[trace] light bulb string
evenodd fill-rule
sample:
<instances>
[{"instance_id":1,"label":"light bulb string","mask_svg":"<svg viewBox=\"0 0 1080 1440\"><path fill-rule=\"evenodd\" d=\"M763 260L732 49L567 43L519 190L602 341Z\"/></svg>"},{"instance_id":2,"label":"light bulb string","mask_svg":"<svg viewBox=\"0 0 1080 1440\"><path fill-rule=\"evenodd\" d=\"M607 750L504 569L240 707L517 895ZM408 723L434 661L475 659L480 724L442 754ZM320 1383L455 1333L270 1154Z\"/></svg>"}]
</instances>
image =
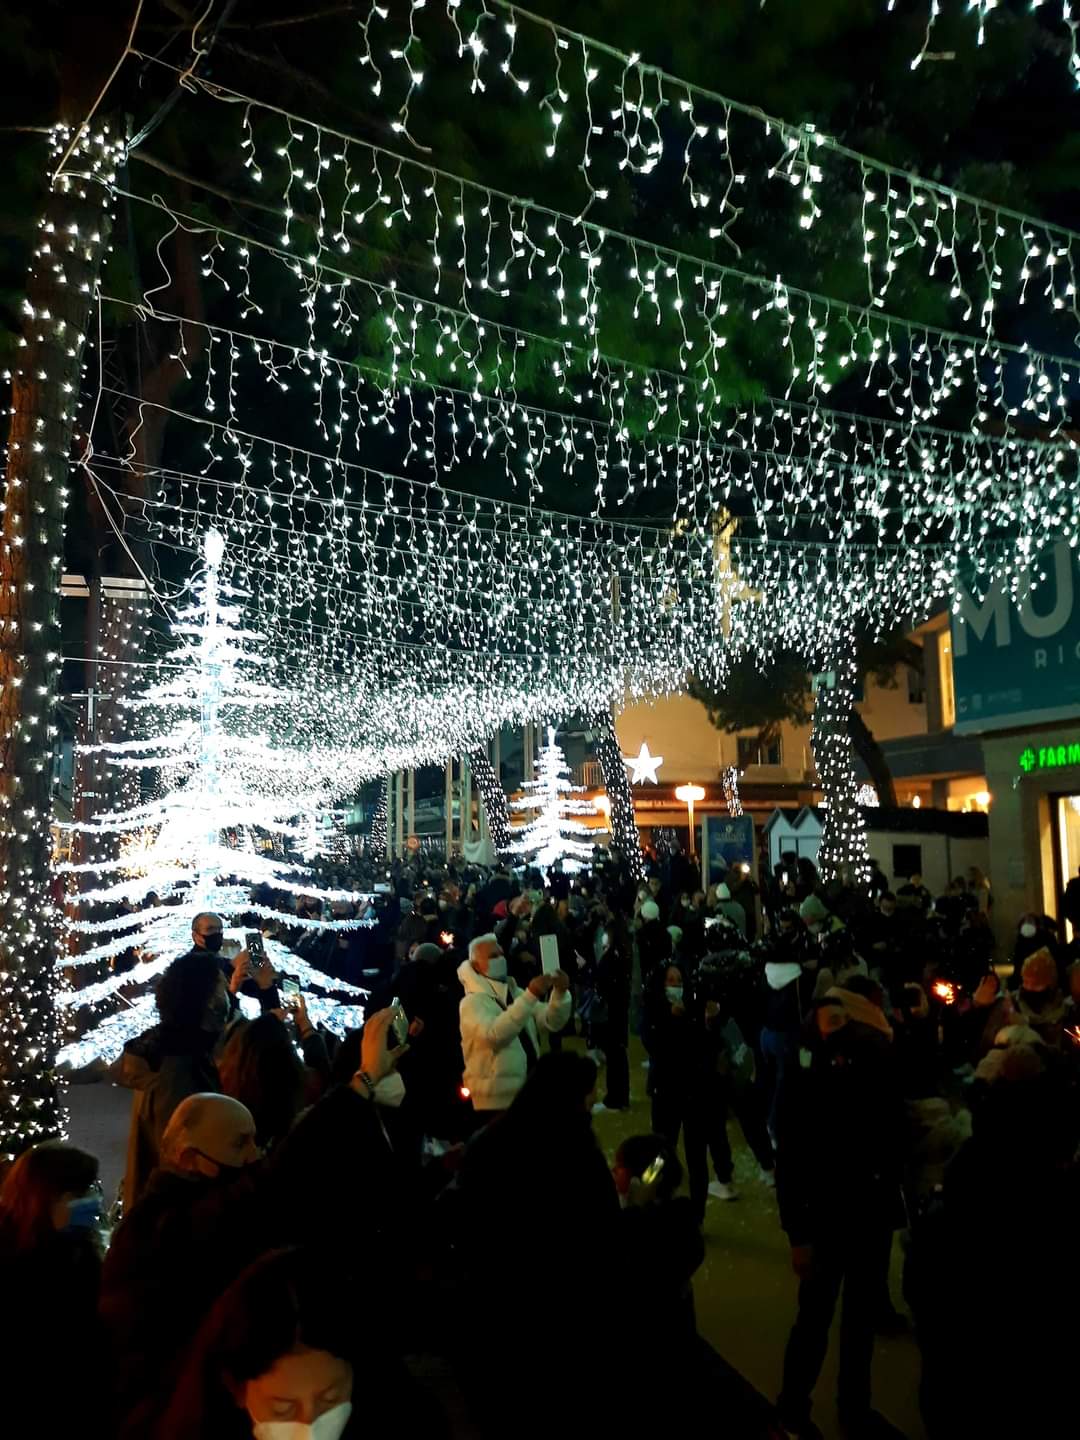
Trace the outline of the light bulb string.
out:
<instances>
[{"instance_id":1,"label":"light bulb string","mask_svg":"<svg viewBox=\"0 0 1080 1440\"><path fill-rule=\"evenodd\" d=\"M560 653L506 650L485 643L474 648L440 642L440 649L466 657L497 658L520 662L557 661L566 657ZM275 622L274 629L289 627L289 634L306 634L309 629L369 647L381 640L379 634L358 633L354 636L347 630L319 625L316 621ZM391 656L399 650L415 651L426 656L431 654L431 643L382 638L386 655ZM618 665L625 662L627 653L624 648L608 652L589 649L588 656L581 657L585 663L590 655L593 661ZM180 554L198 557L202 552L199 544L184 545L174 541L155 539L153 543ZM297 653L295 644L280 652L290 658L302 671L307 663L306 656ZM260 618L268 629L271 623L265 615ZM363 592L343 591L345 595L357 595ZM278 648L271 643L267 648Z\"/></svg>"},{"instance_id":2,"label":"light bulb string","mask_svg":"<svg viewBox=\"0 0 1080 1440\"><path fill-rule=\"evenodd\" d=\"M834 471L841 470L862 479L906 479L921 491L925 486L928 472L895 465L862 463L835 453L830 439L824 454L801 453L792 445L791 451L764 448L756 445L726 443L706 436L692 439L653 429L647 437L633 436L630 443L647 444L650 440L678 449L695 450L736 459L748 457L796 468L799 474L829 472L822 478L831 479ZM802 411L807 418L848 423L853 421L895 429L900 436L906 432L909 443L921 443L922 433L944 436L951 443L985 442L989 448L1000 448L1007 456L1010 451L1028 449L1060 456L1077 457L1077 442L1066 439L1059 443L1044 441L1028 442L1017 437L998 437L925 426L904 427L825 407L805 406L764 397L762 402L781 412L786 409ZM212 335L225 336L233 346L237 340L247 341L254 347L282 350L292 355L296 363L307 360L342 371L348 370L385 379L388 390L411 389L411 384L388 376L385 370L353 361L343 360L287 342L152 309L153 319L200 328ZM426 380L420 383L426 391L458 398L468 407L482 404L495 413L500 426L504 418L499 412L502 406L544 421L548 419L573 431L578 426L613 437L618 435L617 427L605 419L575 415L571 412L526 404L520 400L483 394ZM406 483L452 494L470 495L474 492L456 491L438 481L410 480ZM964 493L970 493L970 478L967 471L953 471L947 473ZM996 495L1003 497L1009 494L1009 482L1013 472L1009 471L1004 478L994 481ZM136 313L145 310L140 304L105 295L105 302L125 306ZM972 506L982 512L987 494L981 489L972 499ZM1030 480L1018 474L1014 483L1023 491L1030 490ZM563 514L534 505L516 507L554 515ZM655 522L627 520L623 523L633 528ZM323 456L335 464L349 464L338 456ZM900 501L894 506L884 508L902 511L908 502ZM756 415L758 410L756 401L749 412ZM256 350L255 361L266 364ZM954 511L956 506L945 501L946 508ZM269 437L263 436L264 443L275 444ZM875 514L883 507L874 502ZM735 412L746 408L734 405ZM989 455L982 464L991 464ZM714 479L709 484L714 487L719 482ZM597 519L607 518L593 512ZM515 502L504 502L512 507Z\"/></svg>"},{"instance_id":3,"label":"light bulb string","mask_svg":"<svg viewBox=\"0 0 1080 1440\"><path fill-rule=\"evenodd\" d=\"M505 11L518 15L535 25L618 61L626 69L635 69L675 88L753 119L800 143L811 139L815 146L827 149L863 167L977 209L990 211L1059 236L1070 243L1080 240L1080 233L1060 225L958 189L860 152L816 128L797 124L772 115L760 107L732 98L712 89L684 79L602 41L517 5L513 0L483 0Z\"/></svg>"},{"instance_id":4,"label":"light bulb string","mask_svg":"<svg viewBox=\"0 0 1080 1440\"><path fill-rule=\"evenodd\" d=\"M371 141L320 124L310 118L198 77L196 84L210 96L232 104L252 106L277 115L292 123L356 146L455 185L552 220L563 222L591 233L601 244L608 239L616 240L636 254L640 248L673 265L688 265L730 280L774 298L782 294L849 315L882 328L900 330L916 336L932 336L953 346L974 347L985 356L997 352L1019 355L1058 366L1076 366L1078 359L973 333L959 332L925 322L910 321L879 308L841 299L764 277L593 221L490 186ZM203 222L207 230L219 227Z\"/></svg>"},{"instance_id":5,"label":"light bulb string","mask_svg":"<svg viewBox=\"0 0 1080 1440\"><path fill-rule=\"evenodd\" d=\"M211 233L260 250L275 258L298 277L302 276L301 266L307 266L318 283L325 283L321 276L330 275L369 290L377 296L389 296L405 310L407 303L450 317L457 324L464 322L493 332L510 347L512 354L522 340L549 347L562 358L574 353L584 359L594 371L598 361L616 367L632 379L635 375L663 377L676 387L676 400L690 385L685 376L653 367L641 366L598 350L585 349L570 342L483 318L474 313L358 276L318 259L304 261L272 244L174 210L159 197L150 197L126 190L119 190L127 198L155 209L196 234ZM952 444L993 443L983 432L964 432L935 427L929 432L951 438ZM1062 364L1071 363L1060 358L1014 346L1016 354ZM1040 441L1028 441L1019 434L1003 443L1006 448L1039 445ZM1051 447L1058 453L1075 453L1076 441L1066 440ZM828 412L807 404L802 411L809 416ZM953 336L969 350L976 343L965 337ZM851 422L876 423L867 417L851 415ZM846 419L850 412L835 412ZM896 426L898 432L910 427ZM721 403L714 393L714 403Z\"/></svg>"},{"instance_id":6,"label":"light bulb string","mask_svg":"<svg viewBox=\"0 0 1080 1440\"><path fill-rule=\"evenodd\" d=\"M574 534L569 527L575 523L601 530L608 524L614 530L627 530L654 537L695 535L702 540L713 533L711 524L698 520L694 529L674 528L672 522L656 517L633 522L579 515L501 501L469 492L445 490L435 482L424 482L363 466L357 467L380 479L454 495L468 503L491 506L491 513L441 510L425 495L383 505L303 492L286 493L165 465L148 465L99 452L95 457L96 468L123 473L141 473L245 496L253 503L265 501L284 506L314 505L336 513L357 513L365 516L489 538L518 535L550 542L555 550L564 545L599 550L610 557L612 546L624 546L626 557L635 554L645 563L639 540ZM875 496L855 497L854 517L865 523L876 523L885 517L910 516L910 524L921 531L934 520L978 519L981 530L991 503L1012 504L1017 497L1043 517L1046 510L1044 497L1034 504L1030 477L1017 476L1014 494L1006 482L973 488L971 475L960 471L952 476L957 486L964 488L969 500L957 500L949 493L929 499L900 494L894 504L885 504ZM880 474L905 476L913 482L918 478L913 471L882 471L837 460L818 464L791 460L785 452L754 447L730 447L735 457L745 455L778 469L808 471L829 482L842 470L857 479L874 479ZM754 524L764 529L797 521L832 527L838 514L853 514L841 505L807 506L783 496L775 515L758 509L752 515L735 515L741 527ZM542 524L551 521L564 522L563 530L549 534L525 529L500 532L495 527L503 511L517 513ZM252 435L227 423L210 421L183 411L183 418L220 427L226 434ZM256 439L276 451L292 448L264 435ZM286 530L285 526L252 515L251 523L268 525L272 529ZM125 496L134 502L173 505L172 501ZM292 528L292 534L306 534L323 543L326 534ZM348 466L351 462L323 455L319 456L327 465ZM350 537L348 543L380 546ZM1064 518L1064 509L1055 516L1056 525ZM1075 491L1075 502L1080 508L1080 491ZM673 544L652 553L665 553ZM795 542L813 544L812 538ZM236 524L245 517L233 516ZM867 543L851 539L852 544Z\"/></svg>"}]
</instances>

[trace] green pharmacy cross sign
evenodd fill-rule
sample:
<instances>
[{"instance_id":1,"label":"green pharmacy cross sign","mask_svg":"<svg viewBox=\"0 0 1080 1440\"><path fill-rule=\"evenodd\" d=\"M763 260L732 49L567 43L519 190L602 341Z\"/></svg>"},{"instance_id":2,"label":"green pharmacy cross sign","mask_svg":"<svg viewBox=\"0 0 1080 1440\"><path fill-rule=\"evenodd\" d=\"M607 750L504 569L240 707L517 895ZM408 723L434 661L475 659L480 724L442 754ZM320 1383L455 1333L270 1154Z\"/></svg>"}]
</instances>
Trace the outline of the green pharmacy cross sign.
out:
<instances>
[{"instance_id":1,"label":"green pharmacy cross sign","mask_svg":"<svg viewBox=\"0 0 1080 1440\"><path fill-rule=\"evenodd\" d=\"M1037 748L1026 747L1019 756L1019 766L1024 773L1039 772L1069 766L1080 765L1080 742L1072 741Z\"/></svg>"}]
</instances>

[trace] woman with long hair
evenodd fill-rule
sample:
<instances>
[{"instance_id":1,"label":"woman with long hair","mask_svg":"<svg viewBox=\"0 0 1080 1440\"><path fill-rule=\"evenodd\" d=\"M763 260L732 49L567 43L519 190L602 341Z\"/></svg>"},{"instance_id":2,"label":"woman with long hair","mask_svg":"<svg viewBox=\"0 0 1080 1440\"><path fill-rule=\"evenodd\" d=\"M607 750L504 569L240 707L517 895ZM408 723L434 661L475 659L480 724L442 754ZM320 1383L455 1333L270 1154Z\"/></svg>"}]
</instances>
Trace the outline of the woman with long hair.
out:
<instances>
[{"instance_id":1,"label":"woman with long hair","mask_svg":"<svg viewBox=\"0 0 1080 1440\"><path fill-rule=\"evenodd\" d=\"M406 1396L407 1376L382 1347L387 1337L362 1319L372 1300L342 1273L339 1256L291 1248L266 1254L240 1275L219 1298L200 1329L166 1410L149 1432L158 1440L261 1440L351 1440L362 1433L388 1434L417 1419L417 1396ZM148 1433L139 1424L127 1433L129 1437Z\"/></svg>"},{"instance_id":2,"label":"woman with long hair","mask_svg":"<svg viewBox=\"0 0 1080 1440\"><path fill-rule=\"evenodd\" d=\"M25 1405L36 1429L39 1424L54 1434L104 1435L105 1429L100 1401L103 1349L96 1315L102 1258L97 1226L100 1215L97 1158L73 1145L48 1140L23 1152L11 1166L0 1186L0 1291L7 1297L0 1323L0 1347L5 1375L9 1378L3 1409L5 1433L24 1433L14 1411Z\"/></svg>"}]
</instances>

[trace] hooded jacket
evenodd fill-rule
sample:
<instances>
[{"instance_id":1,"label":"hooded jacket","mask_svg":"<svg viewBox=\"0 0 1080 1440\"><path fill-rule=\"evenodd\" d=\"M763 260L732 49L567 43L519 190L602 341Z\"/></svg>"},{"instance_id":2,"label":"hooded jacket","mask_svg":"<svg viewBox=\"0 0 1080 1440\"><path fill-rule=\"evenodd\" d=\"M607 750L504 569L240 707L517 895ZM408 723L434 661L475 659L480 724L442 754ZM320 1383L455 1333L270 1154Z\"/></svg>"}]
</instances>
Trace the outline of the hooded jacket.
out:
<instances>
[{"instance_id":1,"label":"hooded jacket","mask_svg":"<svg viewBox=\"0 0 1080 1440\"><path fill-rule=\"evenodd\" d=\"M183 1031L161 1024L128 1042L108 1073L115 1084L134 1091L123 1191L124 1213L128 1213L143 1192L152 1170L157 1166L161 1137L176 1107L190 1095L207 1091L220 1091L220 1082L212 1054L219 1036L207 1030Z\"/></svg>"},{"instance_id":2,"label":"hooded jacket","mask_svg":"<svg viewBox=\"0 0 1080 1440\"><path fill-rule=\"evenodd\" d=\"M465 960L456 972L465 992L459 1011L464 1070L463 1082L470 1092L475 1111L506 1110L525 1081L528 1065L525 1049L519 1037L526 1030L535 1052L539 1053L539 1028L558 1033L570 1018L572 1003L570 993L553 991L545 1005L529 991L520 989L514 980L493 981L475 971L470 961Z\"/></svg>"}]
</instances>

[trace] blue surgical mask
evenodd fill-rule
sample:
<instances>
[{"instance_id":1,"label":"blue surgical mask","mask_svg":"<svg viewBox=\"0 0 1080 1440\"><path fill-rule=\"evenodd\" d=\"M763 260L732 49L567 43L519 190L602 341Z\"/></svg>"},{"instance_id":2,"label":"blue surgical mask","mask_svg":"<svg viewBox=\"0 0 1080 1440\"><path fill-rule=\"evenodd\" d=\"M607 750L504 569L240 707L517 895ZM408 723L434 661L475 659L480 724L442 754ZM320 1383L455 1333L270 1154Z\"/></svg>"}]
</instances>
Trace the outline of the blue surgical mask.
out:
<instances>
[{"instance_id":1,"label":"blue surgical mask","mask_svg":"<svg viewBox=\"0 0 1080 1440\"><path fill-rule=\"evenodd\" d=\"M680 1003L683 998L683 986L665 986L665 995L667 999L671 1004Z\"/></svg>"},{"instance_id":2,"label":"blue surgical mask","mask_svg":"<svg viewBox=\"0 0 1080 1440\"><path fill-rule=\"evenodd\" d=\"M101 1214L101 1198L96 1194L92 1193L69 1202L66 1230L81 1230L92 1229L98 1224Z\"/></svg>"}]
</instances>

